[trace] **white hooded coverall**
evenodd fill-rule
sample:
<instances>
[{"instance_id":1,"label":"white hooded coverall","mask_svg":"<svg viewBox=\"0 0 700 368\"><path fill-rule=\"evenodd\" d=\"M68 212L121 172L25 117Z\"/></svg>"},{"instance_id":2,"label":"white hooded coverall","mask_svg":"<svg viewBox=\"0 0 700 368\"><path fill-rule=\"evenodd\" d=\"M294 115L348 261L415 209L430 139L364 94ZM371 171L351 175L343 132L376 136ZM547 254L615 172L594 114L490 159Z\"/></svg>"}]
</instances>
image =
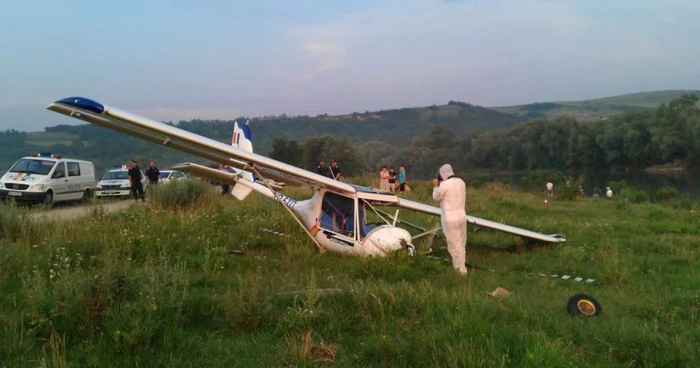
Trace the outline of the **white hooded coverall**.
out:
<instances>
[{"instance_id":1,"label":"white hooded coverall","mask_svg":"<svg viewBox=\"0 0 700 368\"><path fill-rule=\"evenodd\" d=\"M440 202L441 214L441 226L446 238L448 251L452 258L453 268L463 274L467 274L466 263L466 254L467 226L465 206L466 204L466 184L461 178L453 177L454 173L451 165L445 164L439 169L439 173L443 180L433 191L433 199Z\"/></svg>"}]
</instances>

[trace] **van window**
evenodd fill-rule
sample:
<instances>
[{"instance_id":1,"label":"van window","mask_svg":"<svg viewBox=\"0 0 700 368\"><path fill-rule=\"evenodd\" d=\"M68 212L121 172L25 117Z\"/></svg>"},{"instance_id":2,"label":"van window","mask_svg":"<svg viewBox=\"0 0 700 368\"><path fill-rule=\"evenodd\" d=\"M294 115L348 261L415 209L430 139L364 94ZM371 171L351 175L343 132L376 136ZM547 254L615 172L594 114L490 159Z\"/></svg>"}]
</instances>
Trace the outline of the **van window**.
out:
<instances>
[{"instance_id":1,"label":"van window","mask_svg":"<svg viewBox=\"0 0 700 368\"><path fill-rule=\"evenodd\" d=\"M65 164L62 162L60 162L56 164L56 165L52 178L61 178L65 177Z\"/></svg>"},{"instance_id":2,"label":"van window","mask_svg":"<svg viewBox=\"0 0 700 368\"><path fill-rule=\"evenodd\" d=\"M81 174L79 164L76 162L68 162L67 164L68 172L68 176L72 177L73 176L80 176Z\"/></svg>"},{"instance_id":3,"label":"van window","mask_svg":"<svg viewBox=\"0 0 700 368\"><path fill-rule=\"evenodd\" d=\"M8 171L12 172L42 175L48 175L55 163L55 161L36 159L21 159Z\"/></svg>"}]
</instances>

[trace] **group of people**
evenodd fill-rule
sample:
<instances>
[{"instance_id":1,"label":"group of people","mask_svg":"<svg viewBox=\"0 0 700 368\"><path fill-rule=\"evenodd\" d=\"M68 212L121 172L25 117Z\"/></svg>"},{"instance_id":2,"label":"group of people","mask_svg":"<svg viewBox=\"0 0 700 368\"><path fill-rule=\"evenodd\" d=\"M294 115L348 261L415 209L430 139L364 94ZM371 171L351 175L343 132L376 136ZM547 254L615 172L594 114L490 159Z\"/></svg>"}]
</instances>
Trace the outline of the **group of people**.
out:
<instances>
[{"instance_id":1,"label":"group of people","mask_svg":"<svg viewBox=\"0 0 700 368\"><path fill-rule=\"evenodd\" d=\"M379 173L379 188L380 190L394 193L398 191L401 192L410 191L410 187L408 187L406 180L406 172L404 167L400 165L398 173L396 172L394 167L383 166Z\"/></svg>"},{"instance_id":2,"label":"group of people","mask_svg":"<svg viewBox=\"0 0 700 368\"><path fill-rule=\"evenodd\" d=\"M334 159L330 161L330 166L327 166L325 160L321 159L316 169L317 174L336 180L340 181L341 177L342 177L341 170L336 160Z\"/></svg>"},{"instance_id":3,"label":"group of people","mask_svg":"<svg viewBox=\"0 0 700 368\"><path fill-rule=\"evenodd\" d=\"M546 193L548 197L554 197L554 186L552 182L546 182ZM605 194L606 198L611 199L613 196L613 192L610 187L606 187ZM603 194L599 188L595 187L593 190L593 197L598 197ZM583 186L579 185L577 189L578 189L579 195L583 197L585 196L585 191ZM567 187L569 184L567 181Z\"/></svg>"},{"instance_id":4,"label":"group of people","mask_svg":"<svg viewBox=\"0 0 700 368\"><path fill-rule=\"evenodd\" d=\"M131 197L137 201L140 199L145 202L144 190L142 180L143 180L142 173L137 161L134 158L128 166L128 177L131 193ZM149 168L146 170L145 175L148 180L148 185L157 185L161 177L160 171L156 166L155 160L151 160L149 163Z\"/></svg>"}]
</instances>

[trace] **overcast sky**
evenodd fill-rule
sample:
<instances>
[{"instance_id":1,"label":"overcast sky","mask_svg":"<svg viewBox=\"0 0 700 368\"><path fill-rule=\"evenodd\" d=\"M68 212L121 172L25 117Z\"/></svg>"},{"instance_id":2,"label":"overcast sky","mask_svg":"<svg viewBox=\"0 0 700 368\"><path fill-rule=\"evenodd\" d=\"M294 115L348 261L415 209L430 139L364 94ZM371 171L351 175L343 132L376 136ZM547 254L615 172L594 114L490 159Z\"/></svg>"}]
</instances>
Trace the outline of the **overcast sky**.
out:
<instances>
[{"instance_id":1,"label":"overcast sky","mask_svg":"<svg viewBox=\"0 0 700 368\"><path fill-rule=\"evenodd\" d=\"M33 0L0 2L0 129L41 130L46 126L80 122L45 110L46 104L67 96L82 96L159 120L230 119L243 115L339 113L438 104L456 100L486 106L583 99L635 92L668 89L699 89L700 80L700 1L686 0L441 0L240 0L236 1L154 0L89 1L67 0Z\"/></svg>"}]
</instances>

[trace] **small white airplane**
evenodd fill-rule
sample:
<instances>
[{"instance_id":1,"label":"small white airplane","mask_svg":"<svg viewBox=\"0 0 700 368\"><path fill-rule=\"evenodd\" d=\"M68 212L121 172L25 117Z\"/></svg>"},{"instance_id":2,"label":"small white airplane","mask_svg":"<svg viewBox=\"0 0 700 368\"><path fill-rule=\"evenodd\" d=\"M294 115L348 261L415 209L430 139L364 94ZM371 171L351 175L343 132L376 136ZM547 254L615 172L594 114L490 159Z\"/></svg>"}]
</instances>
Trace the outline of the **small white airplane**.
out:
<instances>
[{"instance_id":1,"label":"small white airplane","mask_svg":"<svg viewBox=\"0 0 700 368\"><path fill-rule=\"evenodd\" d=\"M399 209L412 210L440 217L440 208L399 197L395 194L335 180L252 152L251 132L235 124L232 146L226 144L81 97L69 97L48 105L49 110L160 144L239 169L232 173L193 163L185 163L174 166L173 170L179 170L214 181L227 182L233 185L232 194L241 201L254 191L283 205L292 216L302 227L319 249L341 253L368 256L382 256L404 248L414 255L413 240L439 230L439 228L428 230L399 219ZM566 242L565 237L557 234L547 235L467 215L467 222L473 225L545 242L556 243ZM310 199L298 201L282 194L272 186L274 182L312 188L314 193ZM406 229L396 226L397 222L422 230L421 234L412 236ZM385 211L386 207L396 207L396 212L392 215ZM368 223L368 213L381 221Z\"/></svg>"}]
</instances>

